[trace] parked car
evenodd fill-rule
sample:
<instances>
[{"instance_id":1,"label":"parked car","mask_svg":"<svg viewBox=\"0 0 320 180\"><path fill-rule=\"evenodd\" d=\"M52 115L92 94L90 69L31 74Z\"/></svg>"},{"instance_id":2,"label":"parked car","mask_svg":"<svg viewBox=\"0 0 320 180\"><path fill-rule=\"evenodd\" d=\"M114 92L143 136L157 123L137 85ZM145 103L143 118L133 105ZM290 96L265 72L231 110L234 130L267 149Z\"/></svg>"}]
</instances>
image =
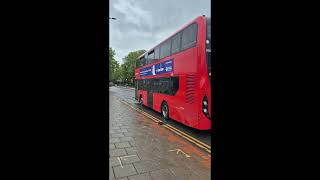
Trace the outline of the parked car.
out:
<instances>
[{"instance_id":1,"label":"parked car","mask_svg":"<svg viewBox=\"0 0 320 180\"><path fill-rule=\"evenodd\" d=\"M114 85L114 83L113 82L109 82L109 87Z\"/></svg>"}]
</instances>

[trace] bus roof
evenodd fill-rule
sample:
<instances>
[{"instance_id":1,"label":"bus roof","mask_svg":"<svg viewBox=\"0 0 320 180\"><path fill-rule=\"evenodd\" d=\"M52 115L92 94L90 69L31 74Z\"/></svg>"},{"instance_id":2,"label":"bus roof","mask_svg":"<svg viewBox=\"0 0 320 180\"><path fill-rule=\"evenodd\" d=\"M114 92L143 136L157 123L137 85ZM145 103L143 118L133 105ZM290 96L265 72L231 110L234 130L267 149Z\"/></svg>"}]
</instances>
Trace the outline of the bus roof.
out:
<instances>
[{"instance_id":1,"label":"bus roof","mask_svg":"<svg viewBox=\"0 0 320 180\"><path fill-rule=\"evenodd\" d=\"M156 47L167 40L181 31L191 24L195 22L199 19L205 18L207 18L203 16L199 16L197 17L190 22L183 26L178 30L162 41L147 51L138 57L137 60L138 60L142 57L146 55L144 54L147 54Z\"/></svg>"}]
</instances>

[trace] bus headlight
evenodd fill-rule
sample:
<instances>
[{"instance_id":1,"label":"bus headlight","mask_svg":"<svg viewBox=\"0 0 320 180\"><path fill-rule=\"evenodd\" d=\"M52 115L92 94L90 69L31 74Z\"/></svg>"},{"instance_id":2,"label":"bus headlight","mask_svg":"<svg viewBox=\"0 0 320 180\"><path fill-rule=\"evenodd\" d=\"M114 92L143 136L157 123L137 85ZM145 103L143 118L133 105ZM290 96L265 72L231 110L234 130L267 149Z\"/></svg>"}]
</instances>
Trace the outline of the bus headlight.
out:
<instances>
[{"instance_id":1,"label":"bus headlight","mask_svg":"<svg viewBox=\"0 0 320 180\"><path fill-rule=\"evenodd\" d=\"M207 101L203 101L203 105L206 106L208 105L208 102Z\"/></svg>"},{"instance_id":2,"label":"bus headlight","mask_svg":"<svg viewBox=\"0 0 320 180\"><path fill-rule=\"evenodd\" d=\"M207 116L209 116L208 109L208 100L206 96L204 96L202 105L202 109L203 113Z\"/></svg>"}]
</instances>

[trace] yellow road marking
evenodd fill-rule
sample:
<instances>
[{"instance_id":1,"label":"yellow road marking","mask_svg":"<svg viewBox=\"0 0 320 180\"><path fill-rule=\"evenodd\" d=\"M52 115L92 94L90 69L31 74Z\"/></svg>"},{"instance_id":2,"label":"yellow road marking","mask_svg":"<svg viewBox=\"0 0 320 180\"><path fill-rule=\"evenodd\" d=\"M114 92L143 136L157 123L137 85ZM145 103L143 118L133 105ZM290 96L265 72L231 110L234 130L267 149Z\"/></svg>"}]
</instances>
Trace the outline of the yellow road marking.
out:
<instances>
[{"instance_id":1,"label":"yellow road marking","mask_svg":"<svg viewBox=\"0 0 320 180\"><path fill-rule=\"evenodd\" d=\"M163 125L163 126L179 135L203 149L209 153L211 153L211 146L208 145L193 137L174 127L168 124ZM117 100L127 105L133 109L148 117L152 120L157 123L162 121L155 117L139 109L134 107L128 103L124 101L117 98Z\"/></svg>"},{"instance_id":2,"label":"yellow road marking","mask_svg":"<svg viewBox=\"0 0 320 180\"><path fill-rule=\"evenodd\" d=\"M169 126L173 129L190 138L202 145L209 149L211 149L211 146L208 145L195 138L191 136L176 128L168 124L166 125Z\"/></svg>"},{"instance_id":3,"label":"yellow road marking","mask_svg":"<svg viewBox=\"0 0 320 180\"><path fill-rule=\"evenodd\" d=\"M163 125L164 127L168 127L166 128L174 132L184 138L193 143L199 147L203 149L209 153L211 153L211 149L205 147L189 138L178 132L172 129L168 126L167 125Z\"/></svg>"},{"instance_id":4,"label":"yellow road marking","mask_svg":"<svg viewBox=\"0 0 320 180\"><path fill-rule=\"evenodd\" d=\"M181 134L188 137L194 141L195 141L199 144L200 144L208 149L210 149L212 148L208 145L193 137L174 127L168 124L167 124L163 126L167 126L176 132L177 131ZM162 121L155 117L154 117L151 115L142 111L142 115L143 114L149 117L150 118L151 118L157 122L162 122ZM135 107L133 107L130 105L133 109Z\"/></svg>"},{"instance_id":5,"label":"yellow road marking","mask_svg":"<svg viewBox=\"0 0 320 180\"><path fill-rule=\"evenodd\" d=\"M208 152L211 153L211 147L203 146L203 142L199 143L199 140L195 139L190 136L189 137L184 133L180 131L176 131L175 128L174 128L170 125L169 124L166 124L162 126L172 131L186 139L191 142L204 149ZM146 113L143 112L141 113L145 115L155 122L161 122L163 121L159 120L152 116Z\"/></svg>"}]
</instances>

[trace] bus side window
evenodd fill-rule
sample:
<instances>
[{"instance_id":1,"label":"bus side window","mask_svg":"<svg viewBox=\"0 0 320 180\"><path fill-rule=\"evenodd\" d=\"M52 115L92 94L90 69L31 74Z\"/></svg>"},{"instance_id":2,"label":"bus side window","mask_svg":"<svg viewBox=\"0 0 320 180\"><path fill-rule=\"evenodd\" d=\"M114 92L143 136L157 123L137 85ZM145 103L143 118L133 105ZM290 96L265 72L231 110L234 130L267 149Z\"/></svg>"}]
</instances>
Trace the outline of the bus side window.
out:
<instances>
[{"instance_id":1,"label":"bus side window","mask_svg":"<svg viewBox=\"0 0 320 180\"><path fill-rule=\"evenodd\" d=\"M138 88L139 90L143 90L142 81L143 80L139 80L138 83Z\"/></svg>"},{"instance_id":2,"label":"bus side window","mask_svg":"<svg viewBox=\"0 0 320 180\"><path fill-rule=\"evenodd\" d=\"M161 93L166 94L170 94L170 91L168 78L163 78L161 81L160 79L161 83Z\"/></svg>"},{"instance_id":3,"label":"bus side window","mask_svg":"<svg viewBox=\"0 0 320 180\"><path fill-rule=\"evenodd\" d=\"M160 56L160 48L158 45L154 50L155 58L154 56L154 61L159 60Z\"/></svg>"},{"instance_id":4,"label":"bus side window","mask_svg":"<svg viewBox=\"0 0 320 180\"><path fill-rule=\"evenodd\" d=\"M154 59L155 54L153 49L148 55L148 64L149 64L153 62L155 58Z\"/></svg>"},{"instance_id":5,"label":"bus side window","mask_svg":"<svg viewBox=\"0 0 320 180\"><path fill-rule=\"evenodd\" d=\"M151 80L150 84L152 91L153 92L157 92L155 90L154 79L149 79Z\"/></svg>"},{"instance_id":6,"label":"bus side window","mask_svg":"<svg viewBox=\"0 0 320 180\"><path fill-rule=\"evenodd\" d=\"M154 88L154 92L159 93L160 88L159 83L159 79L155 79L153 80Z\"/></svg>"},{"instance_id":7,"label":"bus side window","mask_svg":"<svg viewBox=\"0 0 320 180\"><path fill-rule=\"evenodd\" d=\"M150 89L150 79L147 79L146 82L146 90L149 91Z\"/></svg>"},{"instance_id":8,"label":"bus side window","mask_svg":"<svg viewBox=\"0 0 320 180\"><path fill-rule=\"evenodd\" d=\"M143 81L144 80L140 80L140 89L143 90L144 90Z\"/></svg>"},{"instance_id":9,"label":"bus side window","mask_svg":"<svg viewBox=\"0 0 320 180\"><path fill-rule=\"evenodd\" d=\"M145 81L145 90L148 91L149 89L148 84L149 80L147 78Z\"/></svg>"},{"instance_id":10,"label":"bus side window","mask_svg":"<svg viewBox=\"0 0 320 180\"><path fill-rule=\"evenodd\" d=\"M171 77L172 81L171 79L172 83L172 95L175 95L179 88L179 77Z\"/></svg>"},{"instance_id":11,"label":"bus side window","mask_svg":"<svg viewBox=\"0 0 320 180\"><path fill-rule=\"evenodd\" d=\"M139 64L140 66L144 66L145 65L145 61L144 57L141 57L139 61L140 61Z\"/></svg>"},{"instance_id":12,"label":"bus side window","mask_svg":"<svg viewBox=\"0 0 320 180\"><path fill-rule=\"evenodd\" d=\"M171 55L171 39L168 39L168 40L161 44L160 59L167 57Z\"/></svg>"},{"instance_id":13,"label":"bus side window","mask_svg":"<svg viewBox=\"0 0 320 180\"><path fill-rule=\"evenodd\" d=\"M141 82L140 84L141 80L137 80L138 86L137 85L138 88L136 89L141 90Z\"/></svg>"},{"instance_id":14,"label":"bus side window","mask_svg":"<svg viewBox=\"0 0 320 180\"><path fill-rule=\"evenodd\" d=\"M148 59L148 55L147 52L144 56L145 61L145 65L149 64Z\"/></svg>"},{"instance_id":15,"label":"bus side window","mask_svg":"<svg viewBox=\"0 0 320 180\"><path fill-rule=\"evenodd\" d=\"M163 86L162 81L163 80L159 79L159 87L160 87L158 92L161 93L163 93Z\"/></svg>"},{"instance_id":16,"label":"bus side window","mask_svg":"<svg viewBox=\"0 0 320 180\"><path fill-rule=\"evenodd\" d=\"M172 39L172 49L171 54L174 54L180 52L181 46L181 33L179 33L175 35Z\"/></svg>"},{"instance_id":17,"label":"bus side window","mask_svg":"<svg viewBox=\"0 0 320 180\"><path fill-rule=\"evenodd\" d=\"M184 50L192 47L196 45L197 37L197 24L192 24L182 31L182 46L181 50Z\"/></svg>"}]
</instances>

